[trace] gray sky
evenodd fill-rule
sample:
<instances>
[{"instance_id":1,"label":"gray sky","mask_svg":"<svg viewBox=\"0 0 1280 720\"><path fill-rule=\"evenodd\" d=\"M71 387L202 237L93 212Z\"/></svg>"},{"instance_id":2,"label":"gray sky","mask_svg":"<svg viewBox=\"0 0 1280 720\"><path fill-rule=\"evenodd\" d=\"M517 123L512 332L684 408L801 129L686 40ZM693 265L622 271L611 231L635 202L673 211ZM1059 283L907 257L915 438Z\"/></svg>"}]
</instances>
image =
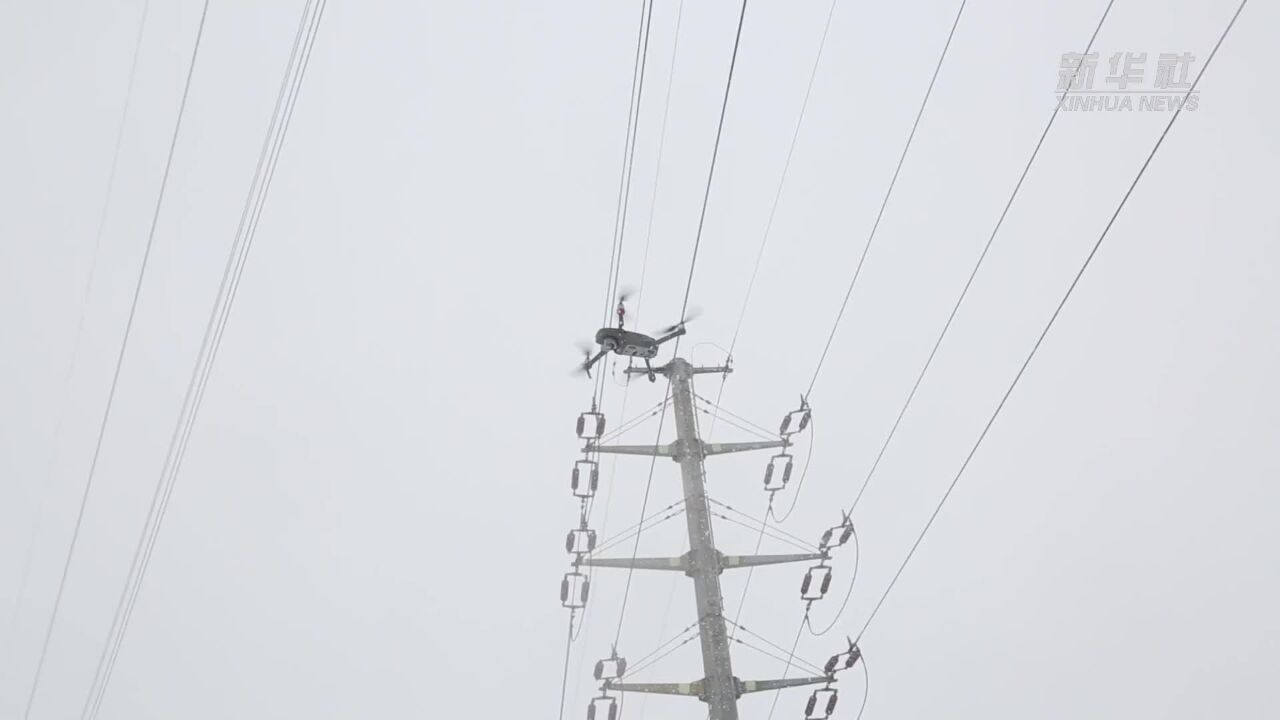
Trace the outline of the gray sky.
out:
<instances>
[{"instance_id":1,"label":"gray sky","mask_svg":"<svg viewBox=\"0 0 1280 720\"><path fill-rule=\"evenodd\" d=\"M613 222L638 7L637 3L330 3L278 173L169 513L101 717L107 718L553 717L557 705L565 614L557 600L565 531L577 520L567 475L579 447L571 429L591 390L566 372L599 320ZM1280 713L1277 543L1280 322L1276 61L1280 8L1252 2L1202 81L1199 109L1181 116L965 477L863 641L872 683L866 718L1271 718ZM5 2L0 8L0 317L3 321L0 432L0 716L20 716L61 569L163 168L201 3L153 1L78 360L67 374L142 2ZM788 531L814 539L851 500L1052 109L1061 53L1083 48L1105 2L970 2L816 390L813 464ZM245 195L302 4L214 0L116 404L33 718L73 717L83 703L163 458ZM862 564L849 608L831 636L801 639L799 655L820 663L861 626L1168 118L1163 112L1061 114L937 360L857 512ZM769 428L794 405L812 371L957 7L952 1L839 5L724 396L724 406ZM691 297L704 311L681 350L715 363L731 336L829 5L825 1L750 4ZM681 303L738 4L686 2L662 167L656 161L678 0L656 4L621 282L643 286L640 326L673 323ZM1236 3L1117 1L1096 50L1207 55ZM619 649L634 659L695 619L687 580L636 574ZM591 662L605 655L618 623L622 575L597 575L586 629L573 657L568 717L584 717ZM799 567L757 572L741 622L785 647L800 620ZM755 515L763 511L762 456L711 460L710 494ZM649 463L632 458L607 469L607 532L636 522ZM660 400L663 387L642 382L606 395L612 423ZM643 675L645 680L694 680L701 672L693 643ZM641 555L684 552L679 522L645 533ZM778 675L781 663L738 647L735 672L754 680ZM650 699L647 717L702 718L696 701ZM650 507L678 498L678 472L658 463ZM853 564L846 552L816 621L833 616ZM750 551L751 531L720 525L722 550ZM837 716L853 718L863 686L848 677ZM28 593L11 626L24 559L35 538ZM800 718L805 692L784 695L776 717ZM765 717L769 698L742 700L743 718ZM725 594L734 609L744 576L725 573Z\"/></svg>"}]
</instances>

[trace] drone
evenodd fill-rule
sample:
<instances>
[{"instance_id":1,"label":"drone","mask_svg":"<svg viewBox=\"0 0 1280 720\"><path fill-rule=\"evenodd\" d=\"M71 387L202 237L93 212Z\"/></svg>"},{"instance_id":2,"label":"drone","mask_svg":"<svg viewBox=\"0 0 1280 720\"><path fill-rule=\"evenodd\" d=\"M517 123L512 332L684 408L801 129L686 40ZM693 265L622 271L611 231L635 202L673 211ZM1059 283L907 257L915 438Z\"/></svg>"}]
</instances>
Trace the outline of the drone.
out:
<instances>
[{"instance_id":1,"label":"drone","mask_svg":"<svg viewBox=\"0 0 1280 720\"><path fill-rule=\"evenodd\" d=\"M616 309L617 327L604 327L597 331L594 342L600 347L594 354L589 346L581 347L585 358L578 370L590 377L591 368L608 353L612 352L618 355L643 359L650 382L656 382L656 374L649 361L658 355L659 346L668 341L686 334L685 324L694 318L687 316L678 323L664 328L658 332L656 337L625 329L626 302L629 298L629 293L624 292L619 295Z\"/></svg>"}]
</instances>

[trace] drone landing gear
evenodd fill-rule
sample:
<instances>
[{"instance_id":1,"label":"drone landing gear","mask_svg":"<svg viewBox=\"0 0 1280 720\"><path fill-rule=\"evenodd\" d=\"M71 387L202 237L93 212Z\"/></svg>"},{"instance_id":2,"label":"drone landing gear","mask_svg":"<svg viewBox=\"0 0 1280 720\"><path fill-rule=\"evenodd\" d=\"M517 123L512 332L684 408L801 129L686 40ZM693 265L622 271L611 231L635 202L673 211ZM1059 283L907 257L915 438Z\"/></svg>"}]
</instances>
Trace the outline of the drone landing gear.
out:
<instances>
[{"instance_id":1,"label":"drone landing gear","mask_svg":"<svg viewBox=\"0 0 1280 720\"><path fill-rule=\"evenodd\" d=\"M651 383L656 382L656 375L652 367L648 358L646 358L645 361L648 379L649 379Z\"/></svg>"}]
</instances>

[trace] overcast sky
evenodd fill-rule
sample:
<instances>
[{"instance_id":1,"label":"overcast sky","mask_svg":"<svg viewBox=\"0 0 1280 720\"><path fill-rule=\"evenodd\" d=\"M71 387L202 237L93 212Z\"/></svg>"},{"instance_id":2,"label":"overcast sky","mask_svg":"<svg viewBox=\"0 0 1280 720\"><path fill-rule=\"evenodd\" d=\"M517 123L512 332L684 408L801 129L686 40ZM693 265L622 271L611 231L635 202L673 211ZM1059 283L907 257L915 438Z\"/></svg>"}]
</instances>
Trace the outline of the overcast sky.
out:
<instances>
[{"instance_id":1,"label":"overcast sky","mask_svg":"<svg viewBox=\"0 0 1280 720\"><path fill-rule=\"evenodd\" d=\"M181 476L102 713L103 718L555 717L567 614L557 602L565 533L578 518L567 480L579 447L572 421L590 403L590 383L567 372L600 322L626 120L639 2L334 2L329 4L290 133ZM871 682L866 718L1272 718L1280 716L1280 523L1280 381L1280 234L1276 92L1280 7L1258 0L1248 6L1201 83L1198 108L1180 117L973 463L863 640ZM151 218L201 6L199 0L152 0L93 285L82 305L143 2L0 3L0 449L0 717L21 717L59 579ZM812 466L787 531L814 540L853 498L1053 108L1061 54L1083 48L1106 2L972 0L965 12L815 392ZM83 704L181 404L303 3L213 0L113 414L32 718L72 718ZM862 562L849 607L829 636L800 638L798 655L821 664L867 617L1165 124L1168 112L1064 112L1058 119L936 361L856 513ZM771 428L806 388L959 3L839 3L722 400L731 411ZM671 62L679 0L656 3L620 282L643 288L638 325L651 329L678 319L739 6L727 1L684 3L675 69ZM756 0L749 5L690 301L704 310L680 351L717 363L731 338L828 11L827 1ZM1103 57L1125 52L1191 54L1199 67L1236 7L1234 0L1118 0L1094 45ZM635 659L695 620L691 583L677 575L636 573L618 651ZM624 574L599 573L570 670L567 718L584 717L593 660L606 655L618 625ZM799 566L758 571L741 622L786 648L802 615ZM605 534L636 522L650 463L627 457L606 467L597 527ZM764 512L763 455L709 460L709 494L754 515ZM606 410L613 425L662 399L663 384L608 382ZM694 699L628 699L626 717L702 718L706 709ZM636 679L689 682L702 674L694 642ZM688 547L679 520L643 534L640 555L680 554ZM735 645L735 674L747 680L778 676L781 662ZM833 596L813 606L816 623L833 617L854 565L850 550L837 555ZM651 509L680 497L677 467L662 461L654 471ZM750 552L753 532L721 522L715 538L725 552ZM862 675L846 676L837 717L853 718L863 693ZM775 717L801 718L806 690L784 693ZM766 717L769 695L742 699L742 718ZM734 612L745 575L730 570L721 579ZM657 152L669 77L670 111L661 166ZM27 547L34 548L25 599L17 606ZM721 380L707 376L697 388L714 397ZM746 439L718 423L715 440ZM652 422L626 439L652 442ZM83 307L82 348L70 364Z\"/></svg>"}]
</instances>

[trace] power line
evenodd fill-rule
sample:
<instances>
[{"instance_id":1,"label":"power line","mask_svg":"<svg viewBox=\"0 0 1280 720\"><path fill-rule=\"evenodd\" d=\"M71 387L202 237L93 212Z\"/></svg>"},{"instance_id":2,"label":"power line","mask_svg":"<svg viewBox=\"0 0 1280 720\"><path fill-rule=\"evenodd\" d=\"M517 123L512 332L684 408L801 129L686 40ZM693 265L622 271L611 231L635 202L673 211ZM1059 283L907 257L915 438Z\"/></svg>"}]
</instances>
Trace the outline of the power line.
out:
<instances>
[{"instance_id":1,"label":"power line","mask_svg":"<svg viewBox=\"0 0 1280 720\"><path fill-rule=\"evenodd\" d=\"M865 655L860 655L859 662L863 668L864 680L864 689L863 698L858 712L854 720L861 720L869 699L869 672Z\"/></svg>"},{"instance_id":2,"label":"power line","mask_svg":"<svg viewBox=\"0 0 1280 720\"><path fill-rule=\"evenodd\" d=\"M630 188L637 142L644 81L647 64L648 44L651 30L652 0L641 0L641 13L629 106L623 161L615 219L614 237L611 249L610 265L607 278L603 325L607 326L614 296L617 292L617 282L622 262L621 255L625 238L625 230L630 198ZM592 402L593 409L603 403L606 384L606 374L602 368L594 382ZM621 410L625 415L626 394L625 390ZM595 506L593 500L587 516ZM609 506L606 501L606 515Z\"/></svg>"},{"instance_id":3,"label":"power line","mask_svg":"<svg viewBox=\"0 0 1280 720\"><path fill-rule=\"evenodd\" d=\"M673 603L676 585L679 578L675 573L671 573L669 588L666 598L657 636L661 636L665 633L667 625L669 621L671 608ZM641 696L640 714L643 718L644 710L647 704L648 694ZM683 547L682 545L672 554L679 554Z\"/></svg>"},{"instance_id":4,"label":"power line","mask_svg":"<svg viewBox=\"0 0 1280 720\"><path fill-rule=\"evenodd\" d=\"M678 508L685 503L685 499L681 498L654 512L640 521L629 526L602 541L593 552L598 553L605 547L615 544L623 539L627 538L635 530L654 520L663 514L669 512Z\"/></svg>"},{"instance_id":5,"label":"power line","mask_svg":"<svg viewBox=\"0 0 1280 720\"><path fill-rule=\"evenodd\" d=\"M640 24L638 29L626 128L624 136L624 148L615 213L615 220L609 264L606 275L606 290L601 325L606 326L610 324L610 313L616 292L617 269L621 264L621 252L625 229L626 206L634 160L634 150L638 129L640 94L643 86L644 66L647 60L647 46L652 7L652 0L641 0ZM602 370L593 383L592 405L596 406L601 400L605 384L605 374Z\"/></svg>"},{"instance_id":6,"label":"power line","mask_svg":"<svg viewBox=\"0 0 1280 720\"><path fill-rule=\"evenodd\" d=\"M648 47L651 30L653 4L652 0L647 4L642 0L641 24L637 41L636 65L633 70L632 103L629 112L627 133L628 147L624 148L623 174L620 182L617 214L615 220L615 234L609 279L607 283L605 312L602 324L609 325L609 312L617 287L622 261L621 254L625 237L626 220L629 213L630 189L634 163L635 148L638 143L639 121L647 63ZM605 373L600 371L593 400L593 408L597 407L597 403L603 404L603 392L605 385ZM640 293L643 289L643 273L647 263L650 239L646 237ZM607 491L604 524L607 520L612 494L611 483ZM629 384L624 389L620 414L625 416ZM587 518L591 517L595 502L593 497L588 503ZM610 481L616 473L616 457L611 464ZM660 412L665 411L665 401L659 404ZM584 609L584 623L589 612ZM596 442L603 442L604 438L599 438Z\"/></svg>"},{"instance_id":7,"label":"power line","mask_svg":"<svg viewBox=\"0 0 1280 720\"><path fill-rule=\"evenodd\" d=\"M967 293L1019 191L1032 166L1061 106L1059 102L1042 132L992 232L946 322L898 415L863 482L848 512L852 513L876 470L920 385L953 321L956 314ZM811 633L815 636L820 636L825 634L836 626L848 606L856 579L856 564L854 576L837 612L830 622L820 631L815 630L811 623L807 623ZM1115 0L1111 0L1106 7L1086 46L1084 55L1089 52ZM793 509L808 468L807 462L791 507L782 519L788 517ZM1080 68L1078 63L1073 73L1073 78ZM958 12L956 22L957 24L960 16ZM960 12L964 11L962 2ZM952 33L956 30L953 24ZM946 42L950 43L951 35ZM947 53L944 47L943 56Z\"/></svg>"},{"instance_id":8,"label":"power line","mask_svg":"<svg viewBox=\"0 0 1280 720\"><path fill-rule=\"evenodd\" d=\"M640 311L652 234L653 221L657 203L658 191L664 154L673 82L678 55L684 0L680 0L677 10L673 44L665 95L663 117L660 132L653 186L651 196L642 261L641 273L635 313L636 323L640 318Z\"/></svg>"},{"instance_id":9,"label":"power line","mask_svg":"<svg viewBox=\"0 0 1280 720\"><path fill-rule=\"evenodd\" d=\"M763 526L768 525L764 520L750 515L734 507L708 496L708 502L722 507L745 519L750 521L756 525ZM789 538L805 547L807 551L815 551L819 549L818 546L796 535L785 530L779 526L775 526L770 531L778 533Z\"/></svg>"},{"instance_id":10,"label":"power line","mask_svg":"<svg viewBox=\"0 0 1280 720\"><path fill-rule=\"evenodd\" d=\"M690 264L690 269L681 310L681 317L685 317L692 285L710 193L714 178L715 167L726 113L745 15L747 1L744 0L741 7L721 109L697 231ZM620 637L625 616L631 583L634 573L634 566L628 569L614 645ZM656 466L657 455L651 459L649 472L641 507L641 517L645 513L652 486L653 473ZM664 400L663 414L660 418L657 436L660 440L665 418L665 408L668 400ZM637 556L641 535L637 534L632 556L632 564ZM677 352L681 337L677 337L675 346Z\"/></svg>"},{"instance_id":11,"label":"power line","mask_svg":"<svg viewBox=\"0 0 1280 720\"><path fill-rule=\"evenodd\" d=\"M616 262L613 267L610 283L610 296L606 302L612 303L612 294L617 292L622 258L630 199L630 188L634 169L636 148L638 144L639 124L647 65L648 46L650 37L653 6L653 0L649 0L644 20L643 43L637 72L638 82L635 93L634 113L630 131L630 146L626 160L626 168L623 185L620 189L619 199L621 204L617 221ZM606 305L606 322L608 318L608 305Z\"/></svg>"},{"instance_id":12,"label":"power line","mask_svg":"<svg viewBox=\"0 0 1280 720\"><path fill-rule=\"evenodd\" d=\"M618 537L602 543L595 549L594 553L599 553L617 546L626 540L637 536L645 530L649 530L684 513L684 508L679 508L661 511L650 516L644 524L635 526L628 532L620 533ZM676 504L669 506L674 508Z\"/></svg>"},{"instance_id":13,"label":"power line","mask_svg":"<svg viewBox=\"0 0 1280 720\"><path fill-rule=\"evenodd\" d=\"M770 238L773 224L795 151L821 60L823 56L837 0L832 0L827 15L807 84L773 200L757 252L752 271L728 349L726 362L730 362L744 322L749 303L767 245ZM715 403L718 406L723 396L728 374L722 376ZM708 434L713 434L718 415L713 415Z\"/></svg>"},{"instance_id":14,"label":"power line","mask_svg":"<svg viewBox=\"0 0 1280 720\"><path fill-rule=\"evenodd\" d=\"M741 423L737 428L765 439L773 439L778 433L765 428L745 417L737 414L720 405L718 401L714 402L700 395L696 395L695 400L700 401L705 405L713 409L716 414L722 413Z\"/></svg>"},{"instance_id":15,"label":"power line","mask_svg":"<svg viewBox=\"0 0 1280 720\"><path fill-rule=\"evenodd\" d=\"M628 432L638 427L657 415L660 410L662 403L660 402L651 406L640 414L625 422L617 428L603 435L598 442L602 443L620 438Z\"/></svg>"},{"instance_id":16,"label":"power line","mask_svg":"<svg viewBox=\"0 0 1280 720\"><path fill-rule=\"evenodd\" d=\"M836 317L804 397L809 397L812 393L836 333L862 269L880 223L895 188L897 179L901 171L941 70L947 57L951 43L964 11L966 0L961 0L954 19L916 115L876 216ZM794 510L807 473L809 463L807 462L792 499L792 505L779 521L787 519ZM798 629L791 653L793 654L801 634L808 623L809 617L807 609ZM749 576L740 601L739 612L740 616L749 589L751 577ZM769 719L773 716L780 694L779 690L775 693L769 714ZM766 514L766 522L773 513L771 502ZM842 606L842 610L852 592L852 583ZM810 450L811 455L813 439L811 435ZM772 222L773 216L771 211L769 222ZM826 33L824 29L823 41L825 42ZM744 300L744 312L747 304ZM790 152L787 161L789 166ZM760 252L763 253L763 243ZM763 537L764 527L761 531ZM816 74L816 62L814 71Z\"/></svg>"},{"instance_id":17,"label":"power line","mask_svg":"<svg viewBox=\"0 0 1280 720\"><path fill-rule=\"evenodd\" d=\"M242 276L261 218L326 6L328 0L318 0L312 13L312 0L308 0L303 9L298 29L254 176L219 290L207 324L202 345L174 432L161 476L131 564L130 573L116 610L108 640L99 659L94 682L81 717L97 718L135 608L185 455L230 315Z\"/></svg>"},{"instance_id":18,"label":"power line","mask_svg":"<svg viewBox=\"0 0 1280 720\"><path fill-rule=\"evenodd\" d=\"M92 456L85 485L55 597L54 604L44 637L31 688L24 712L24 720L29 718L38 689L54 628L60 611L67 580L82 526L86 508L99 460L134 322L172 166L207 17L209 0L204 0L188 70L184 85L153 214L128 314Z\"/></svg>"},{"instance_id":19,"label":"power line","mask_svg":"<svg viewBox=\"0 0 1280 720\"><path fill-rule=\"evenodd\" d=\"M630 589L634 573L634 566L643 532L636 532L631 557L631 565L627 570L625 585L613 645L616 647L620 639L623 626L625 619ZM654 473L656 467L657 455L653 455L651 459L640 510L640 515L643 522L651 492ZM661 437L666 417L666 407L670 400L669 392L664 400L664 407L659 419L659 425L655 441L655 446ZM643 524L639 529L643 531Z\"/></svg>"},{"instance_id":20,"label":"power line","mask_svg":"<svg viewBox=\"0 0 1280 720\"><path fill-rule=\"evenodd\" d=\"M656 658L654 657L669 646L678 641L691 631L698 627L700 620L694 620L696 621L688 625L679 631L673 636L660 644L648 653L635 661L632 665L631 672L633 674L643 668L647 668L670 653L664 653L661 657ZM699 633L693 632L695 637Z\"/></svg>"},{"instance_id":21,"label":"power line","mask_svg":"<svg viewBox=\"0 0 1280 720\"><path fill-rule=\"evenodd\" d=\"M770 494L764 517L760 521L760 527L752 554L758 554L769 525L768 521L772 516L780 524L786 520L794 510L812 458L813 446L816 436L816 430L811 419L809 433L809 446L803 468L793 497L791 506L785 514L779 519L773 512L773 493ZM734 620L735 627L745 610L745 603L754 578L755 567L750 567L741 592Z\"/></svg>"},{"instance_id":22,"label":"power line","mask_svg":"<svg viewBox=\"0 0 1280 720\"><path fill-rule=\"evenodd\" d=\"M638 428L650 419L660 414L664 407L665 400L652 406L643 413L625 422L620 426L597 439L596 443L600 444L617 439L629 432ZM602 533L606 530L612 497L612 480L616 473L616 457L610 466L610 471L606 489L605 514L600 528ZM585 519L590 523L596 504L596 498L593 496L583 501L585 505ZM629 387L624 390L619 414L625 417ZM584 610L584 622L589 613Z\"/></svg>"},{"instance_id":23,"label":"power line","mask_svg":"<svg viewBox=\"0 0 1280 720\"><path fill-rule=\"evenodd\" d=\"M786 679L789 670L791 666L791 659L795 659L795 651L798 646L801 635L808 617L808 612L806 611L805 616L802 620L798 628L791 648L788 652L788 660L784 668L782 679ZM780 688L774 692L774 696L771 705L767 720L772 720L775 711L782 692Z\"/></svg>"},{"instance_id":24,"label":"power line","mask_svg":"<svg viewBox=\"0 0 1280 720\"><path fill-rule=\"evenodd\" d=\"M743 521L712 510L709 514L714 517L750 530L757 530L757 528ZM765 533L772 539L792 546L805 552L811 552L812 548L804 544L795 542L788 539L784 536L780 535ZM758 529L762 531L768 530L763 525Z\"/></svg>"},{"instance_id":25,"label":"power line","mask_svg":"<svg viewBox=\"0 0 1280 720\"><path fill-rule=\"evenodd\" d=\"M753 650L765 656L786 664L795 664L800 665L802 670L813 673L821 674L821 670L815 670L812 664L798 657L790 658L782 655L738 637L735 636L730 638L730 642L738 644Z\"/></svg>"},{"instance_id":26,"label":"power line","mask_svg":"<svg viewBox=\"0 0 1280 720\"><path fill-rule=\"evenodd\" d=\"M765 251L771 236L771 231L795 151L817 74L824 52L836 5L836 0L832 0L830 4L816 54L807 83L804 95L774 196L766 222L751 274L728 350L730 357L736 346ZM724 382L722 378L721 389L722 394ZM719 394L715 403L719 404Z\"/></svg>"},{"instance_id":27,"label":"power line","mask_svg":"<svg viewBox=\"0 0 1280 720\"><path fill-rule=\"evenodd\" d=\"M644 65L647 58L647 39L652 10L652 0L641 0L640 22L637 34L633 73L624 143L624 149L615 214L615 222L609 266L606 277L606 293L602 321L602 325L608 325L615 292L616 267L620 266L620 255L625 229L625 208L627 191L629 187L634 155L634 148L639 116L640 95L643 87Z\"/></svg>"},{"instance_id":28,"label":"power line","mask_svg":"<svg viewBox=\"0 0 1280 720\"><path fill-rule=\"evenodd\" d=\"M731 89L748 0L743 0L737 26L730 64L726 80L724 93L709 167L708 176L699 218L684 297L680 314L682 319L686 316L708 206L715 170ZM680 338L676 338L676 349L678 350Z\"/></svg>"},{"instance_id":29,"label":"power line","mask_svg":"<svg viewBox=\"0 0 1280 720\"><path fill-rule=\"evenodd\" d=\"M851 515L856 508L895 435L914 397L933 361L994 240L1019 192L1061 108L1061 101L1054 109L998 218L994 227L966 282L915 381L863 481L847 513ZM1080 71L1084 56L1089 54L1115 0L1110 0L1092 33L1081 59L1072 72L1072 81ZM819 637L834 628L847 608L852 594L852 581L839 609L828 625L821 631L815 631L810 623L810 633ZM805 476L802 472L801 483Z\"/></svg>"},{"instance_id":30,"label":"power line","mask_svg":"<svg viewBox=\"0 0 1280 720\"><path fill-rule=\"evenodd\" d=\"M689 302L711 190L714 180L715 170L736 64L748 0L743 0L739 15L731 57L708 173L708 177L700 212L685 290L680 313L682 321L687 315ZM615 640L615 646L621 634L634 568L629 568L627 577ZM641 512L643 516L650 492L656 460L656 456L651 460ZM637 535L632 557L632 564L638 552L640 534ZM677 354L682 337L676 337L673 354ZM662 420L665 420L665 399L664 402L664 414L658 429L658 439L660 440L662 428Z\"/></svg>"},{"instance_id":31,"label":"power line","mask_svg":"<svg viewBox=\"0 0 1280 720\"><path fill-rule=\"evenodd\" d=\"M1193 93L1246 4L1249 0L1243 0L1240 4L1184 96L1184 103L1179 104L1114 211L1040 334L944 494L858 634L856 641L861 639L918 548L997 418L1092 261L1133 192L1185 106L1185 99Z\"/></svg>"},{"instance_id":32,"label":"power line","mask_svg":"<svg viewBox=\"0 0 1280 720\"><path fill-rule=\"evenodd\" d=\"M725 418L723 421L726 425L762 440L772 440L773 436L761 432L748 425ZM709 409L706 407L698 407L697 411L704 415L711 416L714 420L716 416L716 409Z\"/></svg>"},{"instance_id":33,"label":"power line","mask_svg":"<svg viewBox=\"0 0 1280 720\"><path fill-rule=\"evenodd\" d=\"M558 717L563 720L567 687L568 685L568 675L572 645L574 638L573 627L573 623L575 611L571 611L568 622L568 629L566 634L566 638L563 669L562 674L562 685L560 695L560 704Z\"/></svg>"},{"instance_id":34,"label":"power line","mask_svg":"<svg viewBox=\"0 0 1280 720\"><path fill-rule=\"evenodd\" d=\"M861 485L849 510L850 514L858 504L884 456L917 392L975 279L1039 152L1062 107L1060 101L1053 110L991 232L930 352ZM1109 0L1100 19L1096 25L1083 53L1072 74L1072 81L1080 71L1085 55L1089 54L1115 0Z\"/></svg>"},{"instance_id":35,"label":"power line","mask_svg":"<svg viewBox=\"0 0 1280 720\"><path fill-rule=\"evenodd\" d=\"M646 661L638 662L636 667L629 670L629 675L636 675L652 667L673 653L680 648L699 637L699 632L693 632L678 643L672 646L660 655Z\"/></svg>"},{"instance_id":36,"label":"power line","mask_svg":"<svg viewBox=\"0 0 1280 720\"><path fill-rule=\"evenodd\" d=\"M640 24L638 31L623 162L615 220L614 237L607 280L603 325L609 325L609 312L618 290L627 218L629 214L630 190L634 166L635 151L638 141L639 122L652 21L653 1L647 3L642 0ZM617 458L610 465L609 480L601 529L607 526L612 497L612 480L616 475ZM602 405L605 385L605 372L601 370L593 391L592 408ZM639 292L643 292L652 232L646 234ZM595 507L595 497L588 501L584 521L589 521ZM585 628L591 616L590 609L584 608L579 633ZM667 110L664 110L659 159L665 140ZM624 416L630 387L624 389L621 412ZM586 658L583 653L579 658L577 678L581 675L581 667ZM658 413L665 412L667 399L663 399ZM635 316L639 318L639 307L642 298L637 298ZM668 80L667 105L669 110L670 84ZM653 209L650 205L650 232ZM578 684L575 679L574 691L576 696ZM567 673L563 681L567 689ZM658 180L655 176L655 195Z\"/></svg>"},{"instance_id":37,"label":"power line","mask_svg":"<svg viewBox=\"0 0 1280 720\"><path fill-rule=\"evenodd\" d=\"M917 112L907 138L872 226L828 338L818 361L814 374L804 395L805 399L811 395L854 288L860 276L862 268L894 189L898 177L903 166L941 70L947 57L951 43L964 11L966 0L961 0L960 4ZM809 468L809 463L807 459L793 495L790 507L780 518L774 517L780 522L785 521L795 509ZM745 602L752 577L749 575L740 603L739 614ZM772 503L766 511L766 520L773 515ZM813 446L813 434L811 434L809 453L811 457ZM824 29L823 42L827 35ZM815 62L814 74L818 64ZM787 163L791 162L789 153Z\"/></svg>"},{"instance_id":38,"label":"power line","mask_svg":"<svg viewBox=\"0 0 1280 720\"><path fill-rule=\"evenodd\" d=\"M951 43L965 8L966 0L962 0L954 20L905 144L889 183L887 190L876 216L828 338L824 347L805 395L811 395L820 373L866 259L906 158L939 74L945 61Z\"/></svg>"},{"instance_id":39,"label":"power line","mask_svg":"<svg viewBox=\"0 0 1280 720\"><path fill-rule=\"evenodd\" d=\"M763 635L733 621L729 621L734 627L741 630L745 633L756 638L770 647L782 653L790 655L786 650ZM798 657L791 656L794 661L809 671L819 675L824 675L825 671L822 667ZM758 651L765 652L760 648L754 647L750 644L740 640L739 642ZM776 659L782 659L771 653L764 653Z\"/></svg>"},{"instance_id":40,"label":"power line","mask_svg":"<svg viewBox=\"0 0 1280 720\"><path fill-rule=\"evenodd\" d=\"M46 476L46 486L52 483L62 442L62 434L72 378L78 363L91 291L96 275L102 240L111 204L129 111L133 97L138 65L150 1L144 0L138 24L123 106L115 140L106 188L92 249L89 268L81 296L80 309L73 340L71 355L63 381L62 401L54 431L54 439ZM31 537L25 555L19 583L19 588L9 626L9 634L11 638L16 630L17 620L26 596L36 540L42 524L48 492L47 486L42 493L34 515ZM15 643L11 642L7 645L11 650Z\"/></svg>"}]
</instances>

